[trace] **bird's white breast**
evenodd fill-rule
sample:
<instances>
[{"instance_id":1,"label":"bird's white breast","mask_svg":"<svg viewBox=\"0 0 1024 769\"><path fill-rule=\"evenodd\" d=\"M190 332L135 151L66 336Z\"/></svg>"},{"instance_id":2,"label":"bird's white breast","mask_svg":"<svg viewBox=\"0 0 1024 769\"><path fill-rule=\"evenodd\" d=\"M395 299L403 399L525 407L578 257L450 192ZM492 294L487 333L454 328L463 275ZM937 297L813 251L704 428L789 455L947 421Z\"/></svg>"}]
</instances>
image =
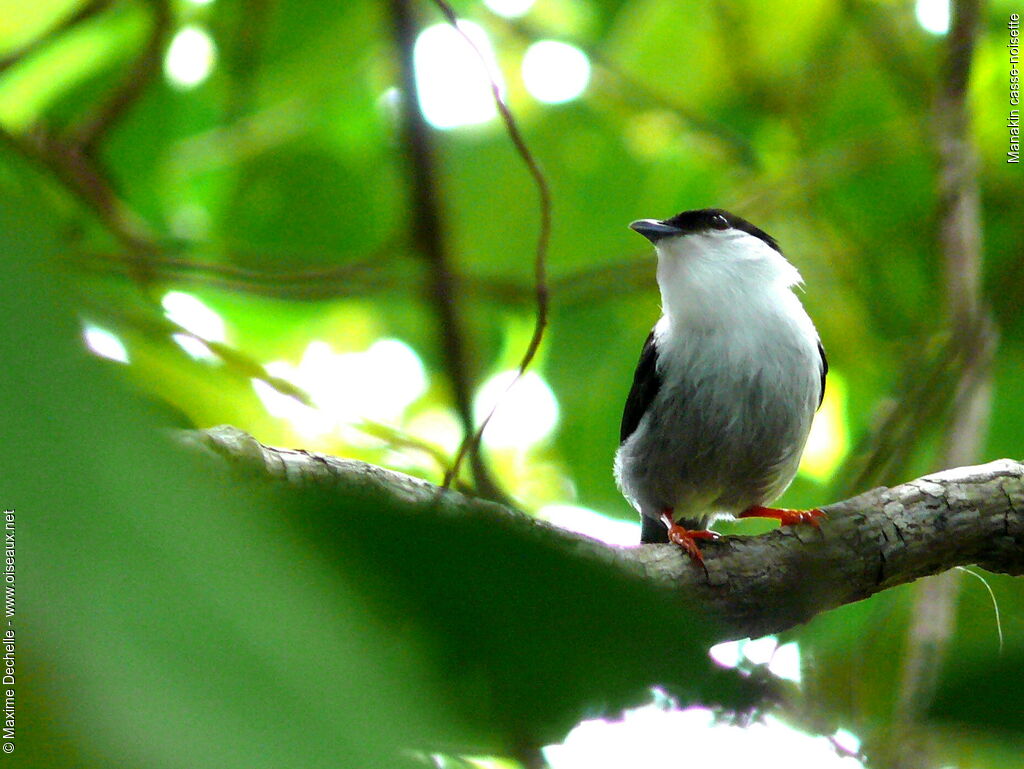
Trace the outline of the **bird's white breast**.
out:
<instances>
[{"instance_id":1,"label":"bird's white breast","mask_svg":"<svg viewBox=\"0 0 1024 769\"><path fill-rule=\"evenodd\" d=\"M665 312L654 329L661 388L633 435L621 446L616 457L616 474L623 490L645 514L656 518L660 509L672 507L683 518L704 522L712 512L738 512L753 504L767 504L783 492L795 474L821 392L821 368L817 332L791 287L801 280L795 268L767 244L747 234L734 231L679 239L659 247L658 278Z\"/></svg>"}]
</instances>

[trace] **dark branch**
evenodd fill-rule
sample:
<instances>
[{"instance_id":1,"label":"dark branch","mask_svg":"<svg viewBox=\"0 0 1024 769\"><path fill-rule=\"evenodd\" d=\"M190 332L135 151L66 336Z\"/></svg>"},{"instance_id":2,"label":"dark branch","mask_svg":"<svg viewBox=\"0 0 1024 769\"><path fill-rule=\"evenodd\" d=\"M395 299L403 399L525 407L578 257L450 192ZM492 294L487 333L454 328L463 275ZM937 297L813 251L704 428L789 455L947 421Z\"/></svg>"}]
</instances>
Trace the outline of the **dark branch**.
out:
<instances>
[{"instance_id":1,"label":"dark branch","mask_svg":"<svg viewBox=\"0 0 1024 769\"><path fill-rule=\"evenodd\" d=\"M0 141L49 172L58 182L91 211L126 250L126 272L141 285L148 285L154 276L148 265L148 256L156 250L155 240L149 228L118 194L98 155L99 145L142 94L158 71L170 23L169 0L151 0L153 16L150 32L144 48L117 85L79 125L63 134L55 134L41 126L29 130L25 136L13 134L0 127ZM59 32L104 9L108 3L87 4L53 33L43 38L44 43Z\"/></svg>"},{"instance_id":2,"label":"dark branch","mask_svg":"<svg viewBox=\"0 0 1024 769\"><path fill-rule=\"evenodd\" d=\"M186 251L172 246L150 256L150 265L155 275L164 279L223 287L240 292L286 299L312 301L380 292L408 291L422 282L421 264L407 258L411 248L401 240L392 240L372 253L356 260L346 254L290 253L269 252L285 261L340 263L333 267L305 270L266 270L244 267L228 262L205 262L189 257ZM651 267L647 259L638 255L636 259L620 260L576 269L548 281L550 296L557 296L561 307L588 306L613 294L618 297L645 292L654 294L656 285ZM468 298L495 301L526 309L537 300L535 288L519 280L465 275L459 277ZM119 253L92 252L77 255L83 269L116 275L127 273L131 266L131 258ZM227 247L224 252L234 263L268 262L267 252L238 251Z\"/></svg>"},{"instance_id":3,"label":"dark branch","mask_svg":"<svg viewBox=\"0 0 1024 769\"><path fill-rule=\"evenodd\" d=\"M493 100L504 124L509 138L530 174L538 193L540 216L540 224L534 256L534 293L536 305L535 325L531 338L521 359L517 374L506 391L510 390L523 375L538 351L548 322L548 311L547 254L551 231L551 194L547 180L537 161L523 137L518 124L502 95L499 84L488 74ZM478 453L483 433L497 408L496 404L482 421L475 433L467 437L457 453L452 470L445 478L444 487L448 486L457 475L460 463L467 452L472 456ZM435 4L455 30L459 32L467 43L475 52L485 70L487 66L486 58L471 38L458 25L458 20L452 7L444 0L434 0Z\"/></svg>"},{"instance_id":4,"label":"dark branch","mask_svg":"<svg viewBox=\"0 0 1024 769\"><path fill-rule=\"evenodd\" d=\"M171 22L169 0L150 0L153 15L149 35L142 51L131 66L127 70L118 84L81 123L73 132L69 144L85 155L93 157L100 142L106 138L111 130L133 106L158 73Z\"/></svg>"},{"instance_id":5,"label":"dark branch","mask_svg":"<svg viewBox=\"0 0 1024 769\"><path fill-rule=\"evenodd\" d=\"M440 179L436 169L434 145L430 131L419 108L413 56L417 28L409 0L390 0L394 39L400 63L401 100L400 107L402 135L409 166L412 242L427 264L427 285L430 303L434 310L447 373L452 385L455 407L466 435L471 437L475 431L472 409L471 376L462 318L458 308L464 295L457 274L450 264L444 241L440 202L438 198ZM480 493L488 498L505 499L504 495L491 478L478 451L469 453L474 479Z\"/></svg>"},{"instance_id":6,"label":"dark branch","mask_svg":"<svg viewBox=\"0 0 1024 769\"><path fill-rule=\"evenodd\" d=\"M124 260L126 274L136 276L141 254L150 252L152 239L145 224L116 193L106 177L91 160L78 149L39 129L28 137L16 136L0 126L0 141L50 175L76 199L92 212L104 226L130 253Z\"/></svg>"}]
</instances>

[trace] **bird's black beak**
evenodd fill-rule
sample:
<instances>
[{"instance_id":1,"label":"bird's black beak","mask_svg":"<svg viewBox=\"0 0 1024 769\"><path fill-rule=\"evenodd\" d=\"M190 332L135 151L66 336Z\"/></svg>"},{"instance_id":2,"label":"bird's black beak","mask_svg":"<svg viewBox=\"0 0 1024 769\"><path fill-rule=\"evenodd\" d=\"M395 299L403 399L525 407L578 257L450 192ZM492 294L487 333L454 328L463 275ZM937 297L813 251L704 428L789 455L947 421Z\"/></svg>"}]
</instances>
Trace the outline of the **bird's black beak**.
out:
<instances>
[{"instance_id":1,"label":"bird's black beak","mask_svg":"<svg viewBox=\"0 0 1024 769\"><path fill-rule=\"evenodd\" d=\"M642 219L634 221L630 224L630 228L639 233L653 243L657 243L660 239L674 235L682 234L683 230L677 227L658 220L650 219Z\"/></svg>"}]
</instances>

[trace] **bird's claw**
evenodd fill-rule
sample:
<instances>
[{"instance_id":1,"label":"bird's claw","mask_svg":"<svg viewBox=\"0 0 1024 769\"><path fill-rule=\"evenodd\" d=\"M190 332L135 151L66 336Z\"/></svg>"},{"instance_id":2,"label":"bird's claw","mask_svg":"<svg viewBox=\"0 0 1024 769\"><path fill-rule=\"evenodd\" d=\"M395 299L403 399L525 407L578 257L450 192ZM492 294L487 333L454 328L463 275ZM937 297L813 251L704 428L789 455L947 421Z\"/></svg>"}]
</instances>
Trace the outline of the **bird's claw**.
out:
<instances>
[{"instance_id":1,"label":"bird's claw","mask_svg":"<svg viewBox=\"0 0 1024 769\"><path fill-rule=\"evenodd\" d=\"M696 539L703 539L714 540L719 538L718 534L709 530L689 530L674 523L668 526L668 537L670 542L680 547L695 561L703 565L703 556L696 543Z\"/></svg>"},{"instance_id":2,"label":"bird's claw","mask_svg":"<svg viewBox=\"0 0 1024 769\"><path fill-rule=\"evenodd\" d=\"M809 524L819 529L819 520L829 518L822 509L798 510L773 508L754 506L739 514L739 518L761 517L779 520L781 526L790 526L800 524Z\"/></svg>"},{"instance_id":3,"label":"bird's claw","mask_svg":"<svg viewBox=\"0 0 1024 769\"><path fill-rule=\"evenodd\" d=\"M786 526L804 523L812 525L816 528L820 528L819 519L827 519L828 517L826 513L820 509L801 510L784 511L793 514L785 518L780 518L780 525Z\"/></svg>"}]
</instances>

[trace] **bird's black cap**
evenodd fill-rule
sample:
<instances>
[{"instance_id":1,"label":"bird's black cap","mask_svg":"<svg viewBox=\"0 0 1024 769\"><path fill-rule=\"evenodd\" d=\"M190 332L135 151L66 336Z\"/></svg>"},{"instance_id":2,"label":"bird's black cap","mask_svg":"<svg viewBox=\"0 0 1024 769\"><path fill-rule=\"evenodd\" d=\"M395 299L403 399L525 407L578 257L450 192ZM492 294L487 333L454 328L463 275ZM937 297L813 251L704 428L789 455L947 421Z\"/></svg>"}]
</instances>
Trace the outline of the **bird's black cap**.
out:
<instances>
[{"instance_id":1,"label":"bird's black cap","mask_svg":"<svg viewBox=\"0 0 1024 769\"><path fill-rule=\"evenodd\" d=\"M654 243L666 237L717 230L736 229L758 238L775 250L781 253L781 249L774 238L748 221L725 210L710 208L682 212L668 219L662 220L644 219L631 222L630 227Z\"/></svg>"}]
</instances>

